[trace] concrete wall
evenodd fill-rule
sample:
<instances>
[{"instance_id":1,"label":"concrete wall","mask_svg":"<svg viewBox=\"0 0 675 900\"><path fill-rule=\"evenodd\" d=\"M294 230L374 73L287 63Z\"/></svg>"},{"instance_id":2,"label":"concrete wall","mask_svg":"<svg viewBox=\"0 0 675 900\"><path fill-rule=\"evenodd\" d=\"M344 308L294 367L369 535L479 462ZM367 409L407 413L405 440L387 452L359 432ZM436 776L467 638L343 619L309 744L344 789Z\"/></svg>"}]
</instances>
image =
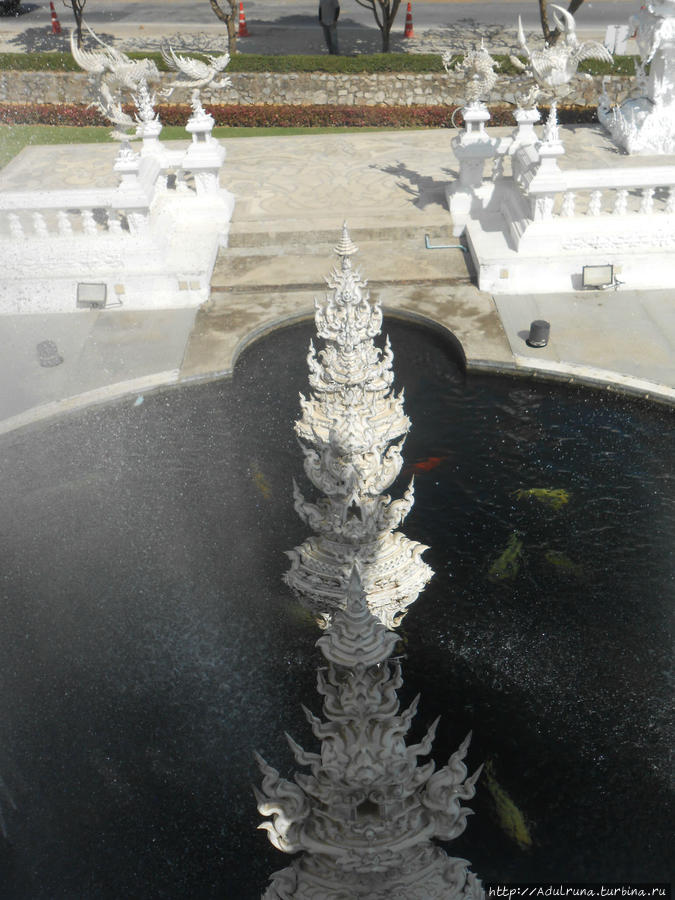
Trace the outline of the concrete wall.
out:
<instances>
[{"instance_id":1,"label":"concrete wall","mask_svg":"<svg viewBox=\"0 0 675 900\"><path fill-rule=\"evenodd\" d=\"M203 101L227 104L288 104L309 105L314 104L370 106L383 104L391 106L426 105L456 105L461 102L464 79L460 76L450 77L444 74L400 74L338 75L326 73L240 73L231 75L233 86L229 91L203 92ZM0 76L0 102L31 102L88 104L95 98L97 78L84 73L1 71ZM601 87L601 77L579 78L574 81L575 89L560 105L596 106ZM617 76L608 80L607 91L613 102L623 101L634 81L631 77ZM490 99L491 106L506 103L511 92L506 81L502 90L498 84ZM171 99L178 104L188 102L188 92L176 90ZM164 82L173 77L166 72Z\"/></svg>"}]
</instances>

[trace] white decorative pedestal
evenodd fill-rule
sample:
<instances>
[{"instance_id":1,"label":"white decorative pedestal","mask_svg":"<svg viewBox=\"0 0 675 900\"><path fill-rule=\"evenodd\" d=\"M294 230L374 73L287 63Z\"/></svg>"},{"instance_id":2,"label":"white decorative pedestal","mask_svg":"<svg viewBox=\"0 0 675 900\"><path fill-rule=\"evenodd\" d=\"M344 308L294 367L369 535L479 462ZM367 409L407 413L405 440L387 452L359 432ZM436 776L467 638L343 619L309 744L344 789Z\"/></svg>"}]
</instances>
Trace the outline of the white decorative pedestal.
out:
<instances>
[{"instance_id":1,"label":"white decorative pedestal","mask_svg":"<svg viewBox=\"0 0 675 900\"><path fill-rule=\"evenodd\" d=\"M185 128L192 136L192 142L184 158L183 168L193 172L197 193L201 195L209 194L218 189L218 173L226 157L226 149L211 135L215 123L213 117L207 113L200 107L190 118Z\"/></svg>"},{"instance_id":2,"label":"white decorative pedestal","mask_svg":"<svg viewBox=\"0 0 675 900\"><path fill-rule=\"evenodd\" d=\"M446 187L446 198L453 220L453 235L458 236L462 233L471 214L476 212L476 207L482 206L486 198L481 195L484 188L483 176L485 161L495 155L498 141L487 134L484 126L491 116L486 105L480 101L474 101L462 110L466 128L453 142L454 153L459 162L459 175L457 181Z\"/></svg>"},{"instance_id":3,"label":"white decorative pedestal","mask_svg":"<svg viewBox=\"0 0 675 900\"><path fill-rule=\"evenodd\" d=\"M517 107L513 114L517 122L517 126L512 135L512 143L509 152L513 153L517 147L528 145L536 143L539 139L533 127L540 121L540 114L538 109L534 107L530 108L523 108Z\"/></svg>"}]
</instances>

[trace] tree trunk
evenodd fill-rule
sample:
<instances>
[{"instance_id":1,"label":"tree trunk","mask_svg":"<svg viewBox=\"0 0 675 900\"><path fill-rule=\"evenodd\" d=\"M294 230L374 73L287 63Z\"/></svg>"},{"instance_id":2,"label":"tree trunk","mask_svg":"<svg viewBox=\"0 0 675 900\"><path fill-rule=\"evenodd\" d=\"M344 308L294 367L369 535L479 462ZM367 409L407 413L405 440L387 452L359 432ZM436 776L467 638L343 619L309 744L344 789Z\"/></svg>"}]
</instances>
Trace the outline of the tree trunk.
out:
<instances>
[{"instance_id":1,"label":"tree trunk","mask_svg":"<svg viewBox=\"0 0 675 900\"><path fill-rule=\"evenodd\" d=\"M218 0L209 0L211 8L215 15L226 25L228 41L228 50L230 55L234 55L236 51L237 29L236 24L237 0L226 0L229 7L229 12L225 12L220 6Z\"/></svg>"},{"instance_id":2,"label":"tree trunk","mask_svg":"<svg viewBox=\"0 0 675 900\"><path fill-rule=\"evenodd\" d=\"M401 0L355 0L358 4L372 11L377 25L381 32L382 40L382 52L387 53L390 49L390 32L400 5Z\"/></svg>"},{"instance_id":3,"label":"tree trunk","mask_svg":"<svg viewBox=\"0 0 675 900\"><path fill-rule=\"evenodd\" d=\"M83 14L84 8L86 4L86 0L63 0L63 3L66 8L71 8L75 19L76 25L77 44L78 48L82 48L82 34Z\"/></svg>"}]
</instances>

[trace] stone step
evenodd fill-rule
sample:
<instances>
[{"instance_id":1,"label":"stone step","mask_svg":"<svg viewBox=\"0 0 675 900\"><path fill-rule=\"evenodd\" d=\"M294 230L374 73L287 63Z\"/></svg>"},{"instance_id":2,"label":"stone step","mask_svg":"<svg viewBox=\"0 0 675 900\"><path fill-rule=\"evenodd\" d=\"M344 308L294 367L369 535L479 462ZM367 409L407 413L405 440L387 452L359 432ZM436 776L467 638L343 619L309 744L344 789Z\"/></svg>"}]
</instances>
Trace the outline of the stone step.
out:
<instances>
[{"instance_id":1,"label":"stone step","mask_svg":"<svg viewBox=\"0 0 675 900\"><path fill-rule=\"evenodd\" d=\"M306 248L311 252L311 247L335 246L340 237L339 227L326 228L317 223L291 221L278 229L270 228L268 222L256 227L257 223L233 223L229 234L228 245L230 249L248 248L254 251L256 247L265 250L270 248L299 247ZM452 240L451 222L448 214L443 217L448 221L440 225L437 221L430 221L421 225L397 223L387 220L349 227L350 237L359 247L363 242L382 241L416 241L420 235L428 234L433 243L457 243Z\"/></svg>"},{"instance_id":2,"label":"stone step","mask_svg":"<svg viewBox=\"0 0 675 900\"><path fill-rule=\"evenodd\" d=\"M334 234L329 242L314 242L310 245L269 246L265 248L230 247L220 251L211 280L211 293L317 290L325 289L326 278L338 261L333 249L338 239ZM471 275L467 254L456 246L459 242L448 233L428 241L430 247L439 249L426 249L425 232L414 239L381 242L372 240L358 243L359 251L354 258L354 264L370 285L403 284L447 284L470 283Z\"/></svg>"}]
</instances>

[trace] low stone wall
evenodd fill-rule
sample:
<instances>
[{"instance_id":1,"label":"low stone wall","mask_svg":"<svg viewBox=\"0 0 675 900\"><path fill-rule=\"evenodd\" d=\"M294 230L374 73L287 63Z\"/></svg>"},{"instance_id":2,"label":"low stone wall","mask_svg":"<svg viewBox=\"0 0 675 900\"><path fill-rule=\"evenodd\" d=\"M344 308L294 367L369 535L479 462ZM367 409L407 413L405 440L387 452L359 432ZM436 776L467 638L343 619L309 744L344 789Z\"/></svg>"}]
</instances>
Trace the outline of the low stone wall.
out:
<instances>
[{"instance_id":1,"label":"low stone wall","mask_svg":"<svg viewBox=\"0 0 675 900\"><path fill-rule=\"evenodd\" d=\"M350 105L359 106L462 105L464 80L460 75L389 73L361 74L299 73L234 73L230 90L203 91L202 101L229 104ZM88 105L96 96L97 77L84 73L1 71L0 76L0 103L71 103ZM595 106L603 85L600 77L575 79L573 90L560 105ZM613 102L622 102L634 82L634 78L615 75L607 80L607 92ZM490 93L490 106L513 102L513 90L505 79L504 86ZM170 99L174 102L186 102L189 98L185 90L176 90ZM163 72L163 83L168 83L173 76Z\"/></svg>"}]
</instances>

